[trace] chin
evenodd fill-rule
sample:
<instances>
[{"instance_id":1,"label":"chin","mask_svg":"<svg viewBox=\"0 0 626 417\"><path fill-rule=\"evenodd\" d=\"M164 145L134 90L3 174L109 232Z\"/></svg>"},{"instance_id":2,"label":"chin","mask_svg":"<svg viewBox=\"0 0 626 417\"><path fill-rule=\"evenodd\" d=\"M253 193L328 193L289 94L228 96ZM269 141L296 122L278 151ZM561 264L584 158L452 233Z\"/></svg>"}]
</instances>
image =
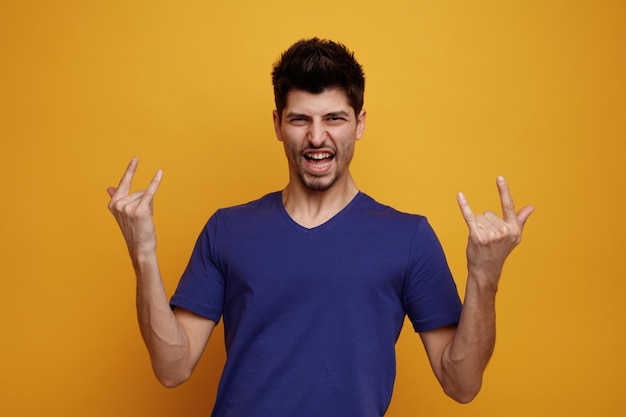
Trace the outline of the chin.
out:
<instances>
[{"instance_id":1,"label":"chin","mask_svg":"<svg viewBox=\"0 0 626 417\"><path fill-rule=\"evenodd\" d=\"M323 178L319 177L313 178L306 178L301 175L300 177L301 181L305 187L312 191L326 191L330 189L337 181L337 177L330 178Z\"/></svg>"}]
</instances>

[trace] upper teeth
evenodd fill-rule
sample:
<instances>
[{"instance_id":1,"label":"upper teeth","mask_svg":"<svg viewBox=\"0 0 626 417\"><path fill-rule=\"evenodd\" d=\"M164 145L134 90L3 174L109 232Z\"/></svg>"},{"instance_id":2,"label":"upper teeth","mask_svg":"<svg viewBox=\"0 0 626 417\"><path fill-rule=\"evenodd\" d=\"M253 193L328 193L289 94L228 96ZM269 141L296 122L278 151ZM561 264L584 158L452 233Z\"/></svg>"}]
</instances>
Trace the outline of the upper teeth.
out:
<instances>
[{"instance_id":1,"label":"upper teeth","mask_svg":"<svg viewBox=\"0 0 626 417\"><path fill-rule=\"evenodd\" d=\"M316 154L308 154L307 157L313 159L319 160L323 159L328 158L332 155L328 153L318 153Z\"/></svg>"}]
</instances>

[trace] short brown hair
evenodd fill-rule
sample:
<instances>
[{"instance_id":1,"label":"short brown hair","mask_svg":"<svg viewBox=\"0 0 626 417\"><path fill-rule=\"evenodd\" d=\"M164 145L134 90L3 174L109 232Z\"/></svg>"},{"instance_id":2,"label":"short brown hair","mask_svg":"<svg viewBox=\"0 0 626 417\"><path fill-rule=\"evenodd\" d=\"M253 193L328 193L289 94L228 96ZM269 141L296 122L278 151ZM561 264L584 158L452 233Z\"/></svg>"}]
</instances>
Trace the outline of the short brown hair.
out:
<instances>
[{"instance_id":1,"label":"short brown hair","mask_svg":"<svg viewBox=\"0 0 626 417\"><path fill-rule=\"evenodd\" d=\"M363 106L364 96L365 78L362 67L356 60L353 53L343 45L329 40L322 40L317 37L298 41L285 51L273 67L272 76L276 108L280 118L285 105L288 92L294 89L318 94L330 88L341 88L347 96L349 104L354 110L357 118Z\"/></svg>"}]
</instances>

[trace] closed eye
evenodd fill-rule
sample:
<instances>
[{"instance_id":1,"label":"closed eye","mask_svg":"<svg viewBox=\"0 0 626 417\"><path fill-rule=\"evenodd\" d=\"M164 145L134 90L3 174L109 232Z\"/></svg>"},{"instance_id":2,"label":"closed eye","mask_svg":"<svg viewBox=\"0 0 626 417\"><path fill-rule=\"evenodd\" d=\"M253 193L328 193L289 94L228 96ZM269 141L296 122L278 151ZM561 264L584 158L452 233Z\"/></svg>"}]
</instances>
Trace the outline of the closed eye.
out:
<instances>
[{"instance_id":1,"label":"closed eye","mask_svg":"<svg viewBox=\"0 0 626 417\"><path fill-rule=\"evenodd\" d=\"M303 114L297 113L289 113L286 118L288 123L291 124L295 126L302 126L309 122L311 118Z\"/></svg>"},{"instance_id":2,"label":"closed eye","mask_svg":"<svg viewBox=\"0 0 626 417\"><path fill-rule=\"evenodd\" d=\"M335 125L342 124L348 121L348 118L343 116L339 116L337 115L335 116L330 116L326 118L326 122L332 125Z\"/></svg>"},{"instance_id":3,"label":"closed eye","mask_svg":"<svg viewBox=\"0 0 626 417\"><path fill-rule=\"evenodd\" d=\"M333 123L337 123L344 122L349 120L349 114L344 111L339 111L337 112L332 112L325 115L325 119L329 122Z\"/></svg>"},{"instance_id":4,"label":"closed eye","mask_svg":"<svg viewBox=\"0 0 626 417\"><path fill-rule=\"evenodd\" d=\"M293 118L289 118L288 121L289 123L296 126L300 126L304 125L308 122L306 118L302 117L291 117Z\"/></svg>"}]
</instances>

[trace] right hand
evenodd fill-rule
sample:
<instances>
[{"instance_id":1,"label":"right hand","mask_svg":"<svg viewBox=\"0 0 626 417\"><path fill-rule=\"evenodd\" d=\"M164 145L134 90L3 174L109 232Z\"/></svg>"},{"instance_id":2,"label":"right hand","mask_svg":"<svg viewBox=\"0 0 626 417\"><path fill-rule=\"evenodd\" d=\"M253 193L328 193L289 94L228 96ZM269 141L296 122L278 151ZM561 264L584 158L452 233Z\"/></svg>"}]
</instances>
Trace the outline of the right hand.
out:
<instances>
[{"instance_id":1,"label":"right hand","mask_svg":"<svg viewBox=\"0 0 626 417\"><path fill-rule=\"evenodd\" d=\"M136 156L131 161L117 187L108 187L107 192L111 198L109 202L108 207L120 226L133 262L135 262L138 252L144 253L156 251L156 236L153 219L153 199L162 178L162 171L158 170L145 190L136 191L130 194L129 192L138 163Z\"/></svg>"}]
</instances>

